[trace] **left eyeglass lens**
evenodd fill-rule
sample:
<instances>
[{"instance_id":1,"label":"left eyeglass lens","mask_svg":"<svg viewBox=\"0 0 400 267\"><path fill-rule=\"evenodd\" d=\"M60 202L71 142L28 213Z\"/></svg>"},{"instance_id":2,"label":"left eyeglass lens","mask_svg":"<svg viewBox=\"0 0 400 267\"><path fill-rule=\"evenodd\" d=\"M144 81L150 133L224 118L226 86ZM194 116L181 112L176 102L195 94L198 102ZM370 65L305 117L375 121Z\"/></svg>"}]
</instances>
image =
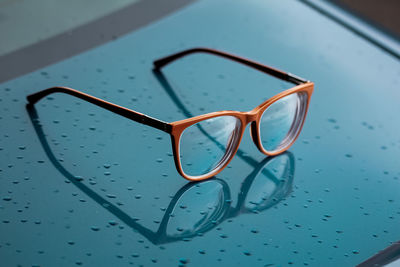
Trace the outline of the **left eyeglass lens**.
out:
<instances>
[{"instance_id":1,"label":"left eyeglass lens","mask_svg":"<svg viewBox=\"0 0 400 267\"><path fill-rule=\"evenodd\" d=\"M192 125L184 130L180 138L179 151L181 166L184 173L194 179L215 171L224 165L234 151L239 140L240 130L241 124L240 120L232 116L220 116L214 118L208 119Z\"/></svg>"}]
</instances>

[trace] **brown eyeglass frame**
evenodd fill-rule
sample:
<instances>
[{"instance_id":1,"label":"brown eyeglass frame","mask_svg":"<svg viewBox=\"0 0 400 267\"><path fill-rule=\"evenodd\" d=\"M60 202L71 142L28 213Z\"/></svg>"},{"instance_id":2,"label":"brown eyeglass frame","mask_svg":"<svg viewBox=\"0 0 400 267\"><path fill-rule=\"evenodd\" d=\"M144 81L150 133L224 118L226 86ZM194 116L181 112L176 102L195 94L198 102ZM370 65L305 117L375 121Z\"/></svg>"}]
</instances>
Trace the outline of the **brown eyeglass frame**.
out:
<instances>
[{"instance_id":1,"label":"brown eyeglass frame","mask_svg":"<svg viewBox=\"0 0 400 267\"><path fill-rule=\"evenodd\" d=\"M160 59L153 62L155 71L160 71L162 67L184 56L195 53L207 53L229 59L280 79L297 85L280 93L267 100L252 110L247 112L231 111L222 111L210 113L170 123L159 120L138 112L106 101L71 88L63 87L52 87L27 96L28 103L32 105L47 95L54 93L63 93L68 94L89 102L103 108L132 120L152 127L163 131L170 134L171 138L175 165L181 176L190 181L200 181L214 176L223 170L230 162L237 151L245 129L250 122L251 124L251 135L254 142L259 150L266 155L273 156L282 153L290 148L296 140L302 129L307 112L310 100L314 87L314 83L289 73L240 57L217 50L206 48L193 48ZM232 116L240 120L241 124L240 131L237 135L238 139L234 147L228 149L233 149L229 154L229 158L224 161L223 164L206 174L201 176L192 176L185 174L182 168L180 160L179 149L180 138L183 131L190 126L204 120L214 118L220 116ZM264 111L272 104L278 100L284 97L296 93L307 94L307 101L304 113L296 134L289 144L277 151L269 152L264 149L261 143L259 128L260 120Z\"/></svg>"}]
</instances>

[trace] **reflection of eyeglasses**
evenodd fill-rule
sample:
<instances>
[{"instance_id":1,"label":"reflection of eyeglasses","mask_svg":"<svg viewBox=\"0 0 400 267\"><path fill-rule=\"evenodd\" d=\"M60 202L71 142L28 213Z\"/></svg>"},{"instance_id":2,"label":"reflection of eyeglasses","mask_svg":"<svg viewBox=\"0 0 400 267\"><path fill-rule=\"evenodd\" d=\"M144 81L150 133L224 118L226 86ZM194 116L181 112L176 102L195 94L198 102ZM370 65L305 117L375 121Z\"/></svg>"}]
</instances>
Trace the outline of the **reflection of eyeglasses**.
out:
<instances>
[{"instance_id":1,"label":"reflection of eyeglasses","mask_svg":"<svg viewBox=\"0 0 400 267\"><path fill-rule=\"evenodd\" d=\"M189 184L182 188L174 197L163 219L166 239L171 240L190 238L209 231L225 220L236 217L244 213L258 213L270 208L278 203L283 199L291 192L294 175L294 157L289 151L278 156L266 158L255 166L254 170L249 174L243 182L237 199L236 206L231 205L232 201L229 187L223 180L217 179L213 179L194 184Z\"/></svg>"},{"instance_id":2,"label":"reflection of eyeglasses","mask_svg":"<svg viewBox=\"0 0 400 267\"><path fill-rule=\"evenodd\" d=\"M187 238L191 238L209 231L227 219L235 217L243 213L261 212L277 204L289 194L292 188L295 168L294 156L289 152L284 153L275 157L269 157L258 163L253 158L244 158L254 169L245 179L242 184L237 199L236 206L232 206L231 192L227 183L219 179L212 179L198 183L189 183L182 187L174 196L169 204L161 221L158 230L154 232L140 224L137 220L131 217L117 206L104 198L79 180L62 166L59 160L57 160L50 147L38 119L38 116L34 107L27 105L28 113L41 143L50 161L66 178L83 192L122 221L150 240L153 244L159 244L173 242Z\"/></svg>"},{"instance_id":3,"label":"reflection of eyeglasses","mask_svg":"<svg viewBox=\"0 0 400 267\"><path fill-rule=\"evenodd\" d=\"M156 70L177 59L192 53L201 52L220 56L240 63L297 85L290 89L284 91L267 100L249 112L227 111L214 112L170 123L164 122L137 112L111 103L70 88L62 87L53 87L28 96L28 101L33 104L42 98L52 93L66 93L82 99L133 120L153 127L168 133L171 135L172 144L176 168L184 178L194 181L202 180L214 176L227 166L237 151L246 126L251 123L251 132L253 140L260 151L267 155L277 155L287 150L294 142L300 133L308 109L309 101L313 91L314 84L299 77L270 67L259 63L219 51L205 48L194 48L155 61L154 65Z\"/></svg>"}]
</instances>

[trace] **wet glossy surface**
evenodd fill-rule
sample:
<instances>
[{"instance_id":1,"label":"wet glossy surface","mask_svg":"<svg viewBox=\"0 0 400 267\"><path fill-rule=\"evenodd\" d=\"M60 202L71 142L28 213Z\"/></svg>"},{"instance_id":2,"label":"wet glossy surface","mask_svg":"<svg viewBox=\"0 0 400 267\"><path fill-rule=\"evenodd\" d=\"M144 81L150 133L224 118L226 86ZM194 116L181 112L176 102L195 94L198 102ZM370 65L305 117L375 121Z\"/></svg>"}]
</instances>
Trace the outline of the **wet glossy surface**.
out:
<instances>
[{"instance_id":1,"label":"wet glossy surface","mask_svg":"<svg viewBox=\"0 0 400 267\"><path fill-rule=\"evenodd\" d=\"M259 266L272 265L353 266L400 239L400 187L399 89L400 63L299 2L289 1L248 1L244 4L221 1L201 1L165 19L106 45L0 86L0 259L9 266L67 266L71 265L104 266L116 265L173 266L236 265ZM32 109L26 109L26 95L54 85L68 86L166 121L172 121L208 112L233 109L246 112L290 85L229 61L202 54L187 57L165 68L161 76L151 72L153 60L179 50L195 46L204 46L225 50L271 65L312 80L316 85L303 131L288 153L268 160L256 149L248 133L243 137L239 152L229 166L214 179L197 184L189 183L175 171L169 135L125 119L67 95L57 94L42 100Z\"/></svg>"}]
</instances>

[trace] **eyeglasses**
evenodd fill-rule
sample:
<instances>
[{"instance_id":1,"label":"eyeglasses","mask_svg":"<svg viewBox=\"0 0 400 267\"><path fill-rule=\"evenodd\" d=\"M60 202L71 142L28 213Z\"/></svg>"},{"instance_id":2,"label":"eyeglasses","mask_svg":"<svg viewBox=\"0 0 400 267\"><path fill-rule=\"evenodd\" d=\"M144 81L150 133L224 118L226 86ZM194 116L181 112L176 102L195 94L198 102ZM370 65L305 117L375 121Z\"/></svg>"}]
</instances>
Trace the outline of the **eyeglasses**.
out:
<instances>
[{"instance_id":1,"label":"eyeglasses","mask_svg":"<svg viewBox=\"0 0 400 267\"><path fill-rule=\"evenodd\" d=\"M123 222L141 234L154 244L158 245L196 237L202 235L216 227L224 221L247 213L260 213L276 205L288 196L292 189L295 170L295 162L293 153L286 152L274 157L268 157L259 162L249 156L245 157L238 151L238 156L253 169L242 182L236 200L232 202L233 197L230 186L222 179L211 179L197 183L187 183L177 191L170 201L160 222L159 228L155 231L141 224L137 218L133 218L111 201L106 199L67 170L53 152L41 125L36 109L32 106L28 106L27 111L40 142L49 160L60 173L71 183L92 199L114 215Z\"/></svg>"},{"instance_id":2,"label":"eyeglasses","mask_svg":"<svg viewBox=\"0 0 400 267\"><path fill-rule=\"evenodd\" d=\"M65 93L79 98L137 122L150 126L170 134L171 138L175 164L178 171L183 177L191 181L197 181L206 179L216 175L228 165L237 151L246 126L250 123L250 128L252 139L259 150L266 155L271 156L283 153L295 142L302 128L307 112L314 85L313 83L302 78L250 60L220 51L206 48L192 48L154 61L154 71L160 71L162 67L180 58L193 53L207 53L229 59L296 85L292 88L284 91L263 102L252 110L247 112L231 111L221 111L206 114L170 123L165 122L132 110L106 101L73 89L65 87L52 87L27 96L29 104L33 105L42 98L53 93Z\"/></svg>"}]
</instances>

